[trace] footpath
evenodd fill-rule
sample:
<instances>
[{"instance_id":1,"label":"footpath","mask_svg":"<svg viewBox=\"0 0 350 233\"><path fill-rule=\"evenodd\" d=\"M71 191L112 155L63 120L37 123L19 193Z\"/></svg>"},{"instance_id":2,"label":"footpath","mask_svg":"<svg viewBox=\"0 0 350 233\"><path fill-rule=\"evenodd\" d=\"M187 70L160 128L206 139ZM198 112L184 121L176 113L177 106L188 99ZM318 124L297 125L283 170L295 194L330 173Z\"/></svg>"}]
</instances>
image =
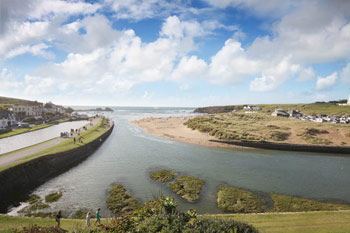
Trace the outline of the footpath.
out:
<instances>
[{"instance_id":1,"label":"footpath","mask_svg":"<svg viewBox=\"0 0 350 233\"><path fill-rule=\"evenodd\" d=\"M72 137L65 138L61 137L58 137L36 145L31 146L27 148L21 149L17 151L11 152L5 155L0 157L0 168L8 166L21 160L28 156L39 152L52 147L61 143L67 140L73 140L72 138L78 135L79 134L74 133ZM95 118L91 121L92 125L90 124L84 126L88 129L94 126L99 123L100 119L101 118ZM82 128L80 128L80 133L86 131Z\"/></svg>"}]
</instances>

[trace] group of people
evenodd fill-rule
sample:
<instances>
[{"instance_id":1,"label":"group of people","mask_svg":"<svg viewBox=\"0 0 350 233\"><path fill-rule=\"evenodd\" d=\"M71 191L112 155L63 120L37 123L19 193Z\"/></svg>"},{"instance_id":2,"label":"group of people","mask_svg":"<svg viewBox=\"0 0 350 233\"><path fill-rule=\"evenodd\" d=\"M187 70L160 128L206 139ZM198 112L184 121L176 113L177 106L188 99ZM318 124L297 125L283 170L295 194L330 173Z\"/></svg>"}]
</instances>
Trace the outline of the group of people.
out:
<instances>
[{"instance_id":1,"label":"group of people","mask_svg":"<svg viewBox=\"0 0 350 233\"><path fill-rule=\"evenodd\" d=\"M95 225L97 224L101 224L101 220L100 209L99 207L96 212L96 218ZM60 223L62 216L62 215L61 211L58 211L58 212L55 219L57 223L57 227L60 228ZM91 214L89 211L86 216L86 226L89 227L90 227Z\"/></svg>"}]
</instances>

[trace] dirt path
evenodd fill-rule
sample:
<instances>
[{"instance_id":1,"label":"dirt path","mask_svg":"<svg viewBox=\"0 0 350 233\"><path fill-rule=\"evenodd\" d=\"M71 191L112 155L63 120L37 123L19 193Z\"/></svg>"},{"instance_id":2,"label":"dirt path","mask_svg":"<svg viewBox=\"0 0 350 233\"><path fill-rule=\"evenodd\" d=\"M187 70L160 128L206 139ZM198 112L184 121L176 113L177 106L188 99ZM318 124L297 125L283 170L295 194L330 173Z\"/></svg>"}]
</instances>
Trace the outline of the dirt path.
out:
<instances>
[{"instance_id":1,"label":"dirt path","mask_svg":"<svg viewBox=\"0 0 350 233\"><path fill-rule=\"evenodd\" d=\"M27 149L23 149L0 157L0 168L5 167L11 165L11 164L19 161L27 156L37 153L43 150L47 149L63 142L67 140L72 140L72 138L71 137L67 138L58 137L53 139L52 139L42 143L28 147ZM88 129L92 127L97 124L99 122L100 118L94 118L92 121L92 126L89 123L87 126ZM84 129L83 131L82 127L80 132L84 132ZM75 137L78 134L74 134Z\"/></svg>"}]
</instances>

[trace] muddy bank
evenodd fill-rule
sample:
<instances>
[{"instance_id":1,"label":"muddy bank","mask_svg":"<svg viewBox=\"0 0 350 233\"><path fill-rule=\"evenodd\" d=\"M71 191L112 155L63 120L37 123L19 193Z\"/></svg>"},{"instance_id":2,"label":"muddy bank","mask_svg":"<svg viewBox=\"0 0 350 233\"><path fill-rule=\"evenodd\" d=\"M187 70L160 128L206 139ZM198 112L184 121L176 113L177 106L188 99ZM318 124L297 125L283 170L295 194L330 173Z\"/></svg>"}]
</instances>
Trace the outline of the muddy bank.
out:
<instances>
[{"instance_id":1,"label":"muddy bank","mask_svg":"<svg viewBox=\"0 0 350 233\"><path fill-rule=\"evenodd\" d=\"M21 201L25 201L29 193L36 188L51 179L61 174L82 162L97 150L110 135L114 127L114 124L111 128L98 138L78 148L68 151L45 156L35 159L0 172L0 213L6 213L9 207L16 205Z\"/></svg>"}]
</instances>

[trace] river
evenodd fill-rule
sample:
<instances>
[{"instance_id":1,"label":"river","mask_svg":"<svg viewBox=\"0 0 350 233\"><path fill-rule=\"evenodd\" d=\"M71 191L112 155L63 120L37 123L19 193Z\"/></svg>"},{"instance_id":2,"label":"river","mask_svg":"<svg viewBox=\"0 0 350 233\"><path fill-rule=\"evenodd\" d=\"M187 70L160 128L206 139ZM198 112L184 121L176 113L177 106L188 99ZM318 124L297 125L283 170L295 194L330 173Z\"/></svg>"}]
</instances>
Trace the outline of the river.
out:
<instances>
[{"instance_id":1,"label":"river","mask_svg":"<svg viewBox=\"0 0 350 233\"><path fill-rule=\"evenodd\" d=\"M86 121L80 121L66 122L56 125L52 126L42 129L30 132L9 137L0 139L0 155L8 152L16 150L36 144L49 140L56 137L59 137L61 132L68 132L72 129L76 129L85 125L89 122L85 120Z\"/></svg>"},{"instance_id":2,"label":"river","mask_svg":"<svg viewBox=\"0 0 350 233\"><path fill-rule=\"evenodd\" d=\"M115 121L115 127L111 135L97 151L80 165L53 179L38 188L33 192L43 197L53 191L64 190L64 194L60 200L52 205L52 210L60 209L68 212L72 212L81 208L92 210L101 207L103 217L110 214L106 206L106 198L113 183L123 183L133 196L142 201L148 200L161 194L174 196L179 204L180 209L196 208L199 213L220 213L216 203L216 197L219 185L223 184L235 186L256 191L271 192L300 196L310 198L332 198L344 201L350 201L350 188L349 184L350 170L350 157L340 155L247 149L249 150L212 148L182 143L150 135L128 122L132 120L150 117L187 116L194 109L148 108L118 108L112 113L104 113ZM206 182L199 201L192 203L188 203L172 193L165 185L155 182L149 178L149 171L163 168L173 170L182 174L195 176L201 178Z\"/></svg>"}]
</instances>

